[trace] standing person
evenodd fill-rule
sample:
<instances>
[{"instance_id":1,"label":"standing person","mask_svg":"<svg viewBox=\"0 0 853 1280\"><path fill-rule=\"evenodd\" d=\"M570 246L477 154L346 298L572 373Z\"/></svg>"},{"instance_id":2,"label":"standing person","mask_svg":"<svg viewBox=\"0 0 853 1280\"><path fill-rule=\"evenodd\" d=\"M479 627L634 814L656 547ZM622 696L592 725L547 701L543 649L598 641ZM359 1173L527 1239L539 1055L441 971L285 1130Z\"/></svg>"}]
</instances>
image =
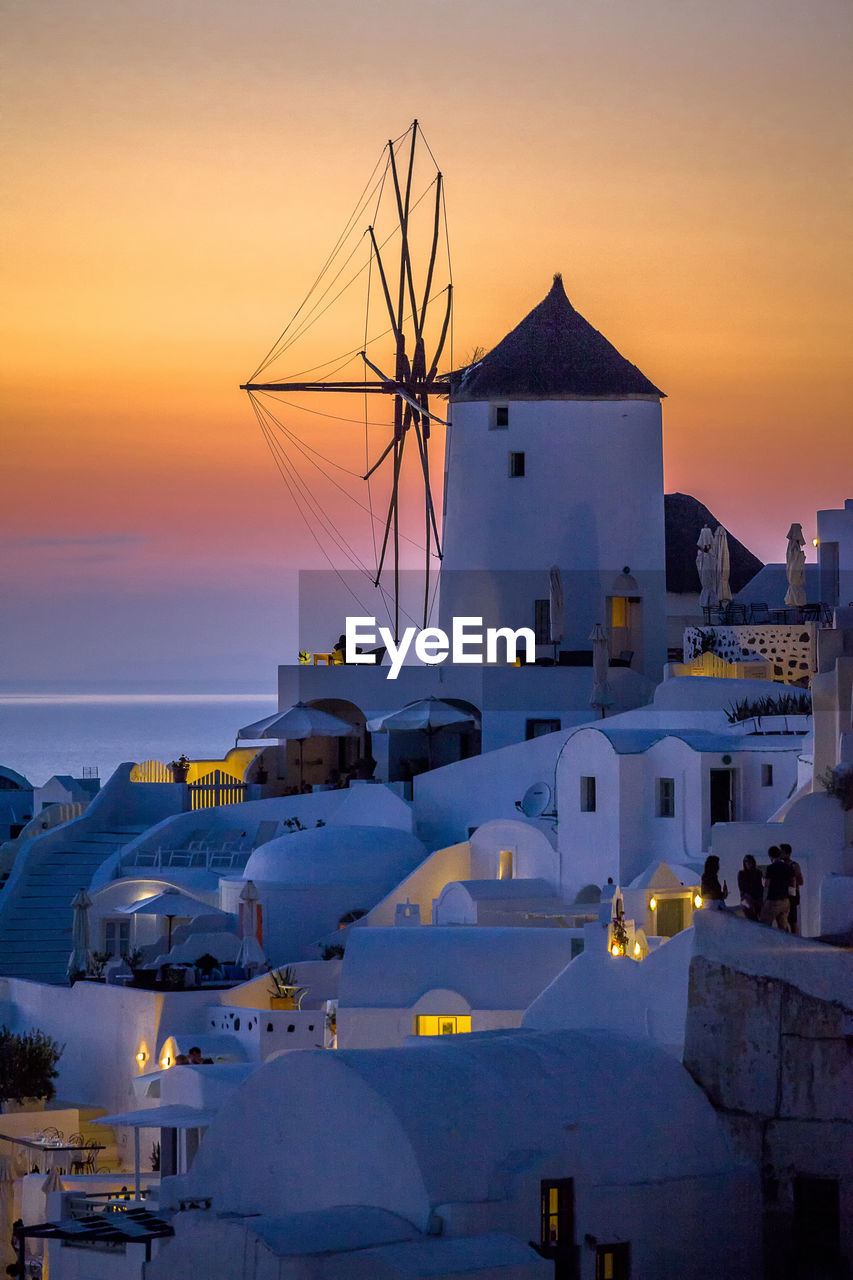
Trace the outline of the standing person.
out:
<instances>
[{"instance_id":1,"label":"standing person","mask_svg":"<svg viewBox=\"0 0 853 1280\"><path fill-rule=\"evenodd\" d=\"M742 905L747 919L757 922L760 917L764 895L762 875L752 854L746 854L743 859L743 869L738 872L738 888Z\"/></svg>"},{"instance_id":2,"label":"standing person","mask_svg":"<svg viewBox=\"0 0 853 1280\"><path fill-rule=\"evenodd\" d=\"M793 882L789 889L789 926L792 933L799 935L799 920L800 888L803 884L803 876L799 863L792 859L792 847L788 843L784 843L779 846L782 852L783 858L790 867L793 873Z\"/></svg>"},{"instance_id":3,"label":"standing person","mask_svg":"<svg viewBox=\"0 0 853 1280\"><path fill-rule=\"evenodd\" d=\"M789 888L793 881L793 870L784 859L780 848L772 845L767 852L771 860L764 877L765 899L760 916L761 923L771 926L775 923L779 930L790 932L788 920L790 905Z\"/></svg>"},{"instance_id":4,"label":"standing person","mask_svg":"<svg viewBox=\"0 0 853 1280\"><path fill-rule=\"evenodd\" d=\"M700 891L704 906L712 902L720 903L721 910L728 895L728 888L725 880L721 888L719 877L719 869L720 861L717 855L709 855L706 859L701 878Z\"/></svg>"}]
</instances>

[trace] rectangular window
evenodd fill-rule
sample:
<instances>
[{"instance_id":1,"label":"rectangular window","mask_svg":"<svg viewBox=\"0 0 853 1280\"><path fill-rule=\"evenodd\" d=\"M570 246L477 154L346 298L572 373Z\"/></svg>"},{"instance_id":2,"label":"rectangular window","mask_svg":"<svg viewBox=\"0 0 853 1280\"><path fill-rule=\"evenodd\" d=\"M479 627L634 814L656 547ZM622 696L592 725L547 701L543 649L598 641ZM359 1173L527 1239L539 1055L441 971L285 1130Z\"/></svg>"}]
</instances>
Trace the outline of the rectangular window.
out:
<instances>
[{"instance_id":1,"label":"rectangular window","mask_svg":"<svg viewBox=\"0 0 853 1280\"><path fill-rule=\"evenodd\" d=\"M492 429L503 429L508 428L509 422L509 411L508 406L502 405L494 405L492 409L490 427Z\"/></svg>"},{"instance_id":2,"label":"rectangular window","mask_svg":"<svg viewBox=\"0 0 853 1280\"><path fill-rule=\"evenodd\" d=\"M550 599L545 599L534 600L534 637L537 645L545 645L550 643Z\"/></svg>"},{"instance_id":3,"label":"rectangular window","mask_svg":"<svg viewBox=\"0 0 853 1280\"><path fill-rule=\"evenodd\" d=\"M129 953L130 948L130 920L106 920L104 924L104 950L116 957Z\"/></svg>"},{"instance_id":4,"label":"rectangular window","mask_svg":"<svg viewBox=\"0 0 853 1280\"><path fill-rule=\"evenodd\" d=\"M515 478L524 477L525 473L525 452L509 452L509 469L508 473L510 478Z\"/></svg>"},{"instance_id":5,"label":"rectangular window","mask_svg":"<svg viewBox=\"0 0 853 1280\"><path fill-rule=\"evenodd\" d=\"M513 878L513 850L501 850L499 853L499 861L498 878L502 880Z\"/></svg>"},{"instance_id":6,"label":"rectangular window","mask_svg":"<svg viewBox=\"0 0 853 1280\"><path fill-rule=\"evenodd\" d=\"M765 763L761 767L761 783L762 787L771 787L773 784L773 765Z\"/></svg>"},{"instance_id":7,"label":"rectangular window","mask_svg":"<svg viewBox=\"0 0 853 1280\"><path fill-rule=\"evenodd\" d=\"M626 1243L596 1245L596 1261L595 1280L630 1280L630 1244Z\"/></svg>"},{"instance_id":8,"label":"rectangular window","mask_svg":"<svg viewBox=\"0 0 853 1280\"><path fill-rule=\"evenodd\" d=\"M580 807L582 812L596 812L596 778L593 776L582 776L580 779Z\"/></svg>"},{"instance_id":9,"label":"rectangular window","mask_svg":"<svg viewBox=\"0 0 853 1280\"><path fill-rule=\"evenodd\" d=\"M540 1244L542 1253L550 1257L569 1254L574 1249L574 1188L573 1179L567 1178L550 1181L542 1181L540 1185L541 1193L541 1215Z\"/></svg>"},{"instance_id":10,"label":"rectangular window","mask_svg":"<svg viewBox=\"0 0 853 1280\"><path fill-rule=\"evenodd\" d=\"M657 816L671 818L675 817L675 784L673 778L658 778L657 783Z\"/></svg>"},{"instance_id":11,"label":"rectangular window","mask_svg":"<svg viewBox=\"0 0 853 1280\"><path fill-rule=\"evenodd\" d=\"M561 721L558 719L552 719L542 718L540 719L528 719L526 722L526 740L530 740L554 732L559 731L561 727Z\"/></svg>"},{"instance_id":12,"label":"rectangular window","mask_svg":"<svg viewBox=\"0 0 853 1280\"><path fill-rule=\"evenodd\" d=\"M471 1033L471 1015L417 1015L414 1020L414 1034L421 1036L431 1036L452 1034Z\"/></svg>"}]
</instances>

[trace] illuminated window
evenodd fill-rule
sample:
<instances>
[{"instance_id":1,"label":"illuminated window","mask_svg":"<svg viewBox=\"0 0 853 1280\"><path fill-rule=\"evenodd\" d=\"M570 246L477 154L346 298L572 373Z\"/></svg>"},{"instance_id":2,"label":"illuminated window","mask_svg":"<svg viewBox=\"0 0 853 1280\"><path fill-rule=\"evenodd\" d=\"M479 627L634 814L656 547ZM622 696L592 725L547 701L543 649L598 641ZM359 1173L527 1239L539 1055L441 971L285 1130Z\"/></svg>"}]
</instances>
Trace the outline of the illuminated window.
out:
<instances>
[{"instance_id":1,"label":"illuminated window","mask_svg":"<svg viewBox=\"0 0 853 1280\"><path fill-rule=\"evenodd\" d=\"M582 776L580 779L580 806L582 812L596 812L596 778L593 776Z\"/></svg>"},{"instance_id":2,"label":"illuminated window","mask_svg":"<svg viewBox=\"0 0 853 1280\"><path fill-rule=\"evenodd\" d=\"M471 1032L471 1015L417 1015L414 1020L414 1034L421 1036L430 1036L469 1033Z\"/></svg>"},{"instance_id":3,"label":"illuminated window","mask_svg":"<svg viewBox=\"0 0 853 1280\"><path fill-rule=\"evenodd\" d=\"M491 429L503 429L508 427L509 423L509 408L505 405L497 405L492 407L492 413L490 425Z\"/></svg>"},{"instance_id":4,"label":"illuminated window","mask_svg":"<svg viewBox=\"0 0 853 1280\"><path fill-rule=\"evenodd\" d=\"M508 473L510 478L517 478L524 477L525 473L525 452L509 452L509 469Z\"/></svg>"},{"instance_id":5,"label":"illuminated window","mask_svg":"<svg viewBox=\"0 0 853 1280\"><path fill-rule=\"evenodd\" d=\"M499 863L498 878L502 880L513 878L513 852L510 850L501 850L499 854Z\"/></svg>"},{"instance_id":6,"label":"illuminated window","mask_svg":"<svg viewBox=\"0 0 853 1280\"><path fill-rule=\"evenodd\" d=\"M541 1182L541 1223L540 1238L541 1252L550 1257L565 1255L574 1250L574 1191L573 1178Z\"/></svg>"},{"instance_id":7,"label":"illuminated window","mask_svg":"<svg viewBox=\"0 0 853 1280\"><path fill-rule=\"evenodd\" d=\"M612 626L615 628L628 628L630 625L630 600L626 597L612 597L611 616Z\"/></svg>"},{"instance_id":8,"label":"illuminated window","mask_svg":"<svg viewBox=\"0 0 853 1280\"><path fill-rule=\"evenodd\" d=\"M657 816L671 818L675 817L675 784L673 778L658 778L657 783Z\"/></svg>"},{"instance_id":9,"label":"illuminated window","mask_svg":"<svg viewBox=\"0 0 853 1280\"><path fill-rule=\"evenodd\" d=\"M600 1245L596 1246L596 1261L595 1280L630 1280L630 1244L626 1243Z\"/></svg>"},{"instance_id":10,"label":"illuminated window","mask_svg":"<svg viewBox=\"0 0 853 1280\"><path fill-rule=\"evenodd\" d=\"M762 764L761 769L761 783L762 787L771 787L773 784L773 764Z\"/></svg>"}]
</instances>

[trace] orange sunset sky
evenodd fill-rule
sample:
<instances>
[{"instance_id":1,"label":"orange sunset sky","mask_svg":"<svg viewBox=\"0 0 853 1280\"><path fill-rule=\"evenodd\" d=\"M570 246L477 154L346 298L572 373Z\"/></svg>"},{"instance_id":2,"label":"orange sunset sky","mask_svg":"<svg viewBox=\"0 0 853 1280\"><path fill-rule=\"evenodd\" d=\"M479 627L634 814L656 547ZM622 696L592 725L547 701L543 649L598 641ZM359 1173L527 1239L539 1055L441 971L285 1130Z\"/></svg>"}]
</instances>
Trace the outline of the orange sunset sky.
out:
<instances>
[{"instance_id":1,"label":"orange sunset sky","mask_svg":"<svg viewBox=\"0 0 853 1280\"><path fill-rule=\"evenodd\" d=\"M840 506L853 492L853 434L851 430L850 161L851 6L844 0L453 0L293 3L289 0L5 0L3 412L3 687L31 688L166 681L271 690L276 662L294 660L288 622L295 569L326 565L276 472L245 395L239 390L307 292L386 142L418 118L444 176L455 296L453 361L493 345L543 297L558 269L574 306L669 395L664 404L666 488L695 494L762 559L781 560L792 519L813 537L816 508ZM362 427L292 412L292 423L309 445L357 472L364 462ZM361 343L362 302L323 334L311 332L291 370ZM319 500L354 541L367 536L339 490L318 490Z\"/></svg>"}]
</instances>

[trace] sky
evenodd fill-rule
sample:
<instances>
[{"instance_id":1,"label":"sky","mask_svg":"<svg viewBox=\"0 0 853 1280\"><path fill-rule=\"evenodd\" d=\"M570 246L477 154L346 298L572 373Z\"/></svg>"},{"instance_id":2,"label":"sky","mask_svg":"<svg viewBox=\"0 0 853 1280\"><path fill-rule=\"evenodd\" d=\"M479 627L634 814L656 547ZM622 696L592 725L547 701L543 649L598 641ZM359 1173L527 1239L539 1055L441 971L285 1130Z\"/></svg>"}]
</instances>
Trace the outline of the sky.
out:
<instances>
[{"instance_id":1,"label":"sky","mask_svg":"<svg viewBox=\"0 0 853 1280\"><path fill-rule=\"evenodd\" d=\"M852 10L846 0L574 0L368 0L364 3L195 0L5 0L3 365L2 688L147 687L271 689L277 662L291 660L295 571L326 566L316 520L300 518L240 384L253 372L308 291L386 143L418 119L443 175L455 303L452 358L457 365L478 347L489 349L542 298L559 270L573 305L668 395L664 405L665 489L692 493L762 559L781 560L792 519L813 537L816 509L840 506L852 493L850 99ZM363 425L291 410L288 421L343 487L357 491L365 453ZM365 308L351 289L340 317L317 325L293 354L300 369L360 344ZM369 538L363 513L317 473L317 500L349 546Z\"/></svg>"}]
</instances>

